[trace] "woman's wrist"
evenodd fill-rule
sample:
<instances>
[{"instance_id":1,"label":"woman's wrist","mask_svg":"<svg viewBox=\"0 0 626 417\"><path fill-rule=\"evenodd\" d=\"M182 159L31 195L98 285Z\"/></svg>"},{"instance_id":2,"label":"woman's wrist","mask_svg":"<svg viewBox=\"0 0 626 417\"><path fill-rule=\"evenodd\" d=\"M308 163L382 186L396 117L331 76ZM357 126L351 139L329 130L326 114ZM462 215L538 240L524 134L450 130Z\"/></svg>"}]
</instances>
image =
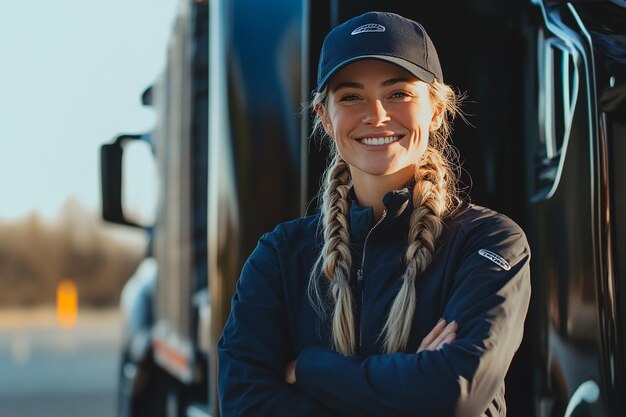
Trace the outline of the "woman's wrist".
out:
<instances>
[{"instance_id":1,"label":"woman's wrist","mask_svg":"<svg viewBox=\"0 0 626 417\"><path fill-rule=\"evenodd\" d=\"M290 384L295 384L296 380L295 369L296 371L296 360L293 360L288 363L285 370L285 381Z\"/></svg>"}]
</instances>

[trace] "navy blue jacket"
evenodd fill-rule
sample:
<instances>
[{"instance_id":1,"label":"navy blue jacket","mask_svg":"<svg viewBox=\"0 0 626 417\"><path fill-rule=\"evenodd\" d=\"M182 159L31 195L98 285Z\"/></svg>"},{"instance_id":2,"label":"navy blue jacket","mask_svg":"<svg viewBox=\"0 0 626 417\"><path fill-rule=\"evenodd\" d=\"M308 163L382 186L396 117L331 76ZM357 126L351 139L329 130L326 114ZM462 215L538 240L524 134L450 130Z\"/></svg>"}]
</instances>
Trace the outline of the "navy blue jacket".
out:
<instances>
[{"instance_id":1,"label":"navy blue jacket","mask_svg":"<svg viewBox=\"0 0 626 417\"><path fill-rule=\"evenodd\" d=\"M379 336L391 304L400 287L410 210L410 192L406 189L386 195L385 202L389 213L368 239L364 256L363 243L374 222L372 210L353 203L350 212L350 229L354 271L363 263L362 304L358 302L357 324L361 334L359 353L353 356L344 356L331 349L328 321L320 319L307 297L309 274L321 248L319 215L313 215L282 224L262 237L244 267L233 299L231 313L218 345L218 389L222 416L332 417L473 416L502 416L506 414L504 399L504 378L514 354L520 344L530 296L529 249L523 231L507 217L485 208L466 204L444 220L444 228L436 254L430 266L416 281L417 303L407 352L383 354ZM439 350L416 353L421 341L442 317L458 323L457 339ZM287 363L296 358L296 385L285 383L284 374Z\"/></svg>"}]
</instances>

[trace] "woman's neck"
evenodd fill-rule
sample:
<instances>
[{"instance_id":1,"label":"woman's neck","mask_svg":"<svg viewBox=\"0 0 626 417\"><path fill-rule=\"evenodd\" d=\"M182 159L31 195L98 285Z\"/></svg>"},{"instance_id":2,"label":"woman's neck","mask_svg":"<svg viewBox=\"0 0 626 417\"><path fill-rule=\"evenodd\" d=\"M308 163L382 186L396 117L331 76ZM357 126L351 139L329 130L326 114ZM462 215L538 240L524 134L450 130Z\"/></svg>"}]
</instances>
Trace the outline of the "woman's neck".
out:
<instances>
[{"instance_id":1,"label":"woman's neck","mask_svg":"<svg viewBox=\"0 0 626 417\"><path fill-rule=\"evenodd\" d=\"M352 167L350 168L355 194L360 205L373 208L374 217L377 222L380 219L385 208L383 202L383 197L389 192L402 188L413 179L414 169L412 166L390 175L377 176L366 174Z\"/></svg>"}]
</instances>

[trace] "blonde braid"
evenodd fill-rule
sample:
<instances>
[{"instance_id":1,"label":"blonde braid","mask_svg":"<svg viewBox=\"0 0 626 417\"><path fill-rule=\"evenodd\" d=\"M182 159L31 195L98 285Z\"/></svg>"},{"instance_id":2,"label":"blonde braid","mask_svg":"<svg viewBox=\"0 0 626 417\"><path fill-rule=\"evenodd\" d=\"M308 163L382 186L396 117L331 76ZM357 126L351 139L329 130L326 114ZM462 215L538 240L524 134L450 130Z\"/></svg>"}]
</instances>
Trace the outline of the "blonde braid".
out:
<instances>
[{"instance_id":1,"label":"blonde braid","mask_svg":"<svg viewBox=\"0 0 626 417\"><path fill-rule=\"evenodd\" d=\"M441 220L448 208L449 195L446 186L446 165L440 152L430 146L422 159L422 163L416 170L416 183L413 190L413 210L411 214L408 241L409 245L405 254L406 269L402 278L402 285L391 306L387 320L381 334L384 338L384 352L389 353L405 350L407 345L412 325L416 303L416 294L415 283L416 279L428 266L433 259L436 248L436 243L442 232L443 226Z\"/></svg>"},{"instance_id":2,"label":"blonde braid","mask_svg":"<svg viewBox=\"0 0 626 417\"><path fill-rule=\"evenodd\" d=\"M348 194L351 182L348 164L342 160L338 153L335 153L325 176L324 192L322 196L321 223L322 221L324 245L313 269L311 278L309 282L309 290L317 300L316 305L323 305L323 299L319 287L319 281L316 276L316 272L321 270L329 282L329 293L334 304L331 318L333 343L337 351L345 355L352 355L355 351L355 331L352 295L350 285L350 279L352 259L349 245L350 240L348 218L349 209Z\"/></svg>"}]
</instances>

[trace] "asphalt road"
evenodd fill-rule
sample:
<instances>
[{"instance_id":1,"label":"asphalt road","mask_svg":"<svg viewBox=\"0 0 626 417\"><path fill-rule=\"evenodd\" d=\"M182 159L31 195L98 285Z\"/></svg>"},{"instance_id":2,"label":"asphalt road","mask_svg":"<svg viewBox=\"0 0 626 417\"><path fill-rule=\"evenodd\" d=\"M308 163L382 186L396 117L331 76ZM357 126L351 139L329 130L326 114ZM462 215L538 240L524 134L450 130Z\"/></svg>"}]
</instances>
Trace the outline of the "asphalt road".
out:
<instances>
[{"instance_id":1,"label":"asphalt road","mask_svg":"<svg viewBox=\"0 0 626 417\"><path fill-rule=\"evenodd\" d=\"M115 417L115 395L120 337L120 326L118 313L114 310L79 313L77 325L71 329L64 329L56 323L56 312L52 309L42 309L35 311L0 311L0 417Z\"/></svg>"}]
</instances>

